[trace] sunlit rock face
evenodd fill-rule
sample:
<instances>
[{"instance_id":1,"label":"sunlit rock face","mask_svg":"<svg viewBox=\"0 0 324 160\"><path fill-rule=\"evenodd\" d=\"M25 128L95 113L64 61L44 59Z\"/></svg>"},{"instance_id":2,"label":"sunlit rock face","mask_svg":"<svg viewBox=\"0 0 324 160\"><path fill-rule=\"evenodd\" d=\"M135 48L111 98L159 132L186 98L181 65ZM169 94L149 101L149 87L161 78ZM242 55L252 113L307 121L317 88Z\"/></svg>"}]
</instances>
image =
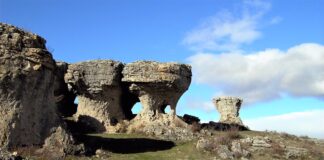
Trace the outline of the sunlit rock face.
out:
<instances>
[{"instance_id":1,"label":"sunlit rock face","mask_svg":"<svg viewBox=\"0 0 324 160\"><path fill-rule=\"evenodd\" d=\"M77 117L78 121L92 127L97 131L106 131L112 125L112 121L116 121L120 120L125 119L125 115L121 105L121 97L122 93L121 80L121 72L124 65L120 62L109 60L94 60L79 63L71 64L68 67L67 73L65 75L65 81L68 85L69 89L74 91L77 95L78 99L78 104L77 111L75 117Z\"/></svg>"},{"instance_id":2,"label":"sunlit rock face","mask_svg":"<svg viewBox=\"0 0 324 160\"><path fill-rule=\"evenodd\" d=\"M0 23L0 147L12 147L26 145L33 145L42 144L49 133L51 128L57 124L58 117L56 116L54 96L54 71L56 66L51 54L47 50L45 46L45 40L39 36L22 30L16 27L4 23Z\"/></svg>"},{"instance_id":3,"label":"sunlit rock face","mask_svg":"<svg viewBox=\"0 0 324 160\"><path fill-rule=\"evenodd\" d=\"M235 97L218 97L214 99L213 100L214 104L215 104L217 109L221 116L220 121L218 122L230 124L234 124L243 125L242 121L239 116L239 111L241 107L241 105L243 101L242 99Z\"/></svg>"}]
</instances>

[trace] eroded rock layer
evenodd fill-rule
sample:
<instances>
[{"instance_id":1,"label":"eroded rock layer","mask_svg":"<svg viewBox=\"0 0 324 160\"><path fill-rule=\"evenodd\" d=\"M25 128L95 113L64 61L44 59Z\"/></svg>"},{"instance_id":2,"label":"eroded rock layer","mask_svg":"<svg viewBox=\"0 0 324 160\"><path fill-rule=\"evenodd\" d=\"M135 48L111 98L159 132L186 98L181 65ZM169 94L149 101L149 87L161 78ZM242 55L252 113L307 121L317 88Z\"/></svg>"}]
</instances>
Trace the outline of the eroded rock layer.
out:
<instances>
[{"instance_id":1,"label":"eroded rock layer","mask_svg":"<svg viewBox=\"0 0 324 160\"><path fill-rule=\"evenodd\" d=\"M8 147L26 145L42 144L48 135L50 129L56 124L57 120L55 109L53 86L55 65L52 55L48 52L45 46L45 40L37 35L26 32L13 26L2 23L0 23L0 134L0 147Z\"/></svg>"},{"instance_id":2,"label":"eroded rock layer","mask_svg":"<svg viewBox=\"0 0 324 160\"><path fill-rule=\"evenodd\" d=\"M90 61L73 64L69 65L67 72L65 75L65 81L68 85L69 89L74 91L77 95L78 99L78 106L76 114L78 121L92 127L97 131L106 131L111 125L111 121L116 121L120 120L125 119L125 115L122 109L121 104L122 87L121 86L121 73L123 66L123 64L119 62L110 60L93 60L95 61Z\"/></svg>"}]
</instances>

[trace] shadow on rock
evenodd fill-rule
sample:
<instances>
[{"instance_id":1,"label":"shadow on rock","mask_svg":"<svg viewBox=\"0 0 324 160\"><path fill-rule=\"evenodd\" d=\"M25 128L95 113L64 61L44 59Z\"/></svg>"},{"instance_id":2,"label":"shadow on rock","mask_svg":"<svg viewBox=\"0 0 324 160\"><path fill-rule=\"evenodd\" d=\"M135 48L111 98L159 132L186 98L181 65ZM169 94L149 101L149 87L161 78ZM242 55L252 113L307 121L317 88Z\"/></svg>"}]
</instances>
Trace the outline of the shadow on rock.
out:
<instances>
[{"instance_id":1,"label":"shadow on rock","mask_svg":"<svg viewBox=\"0 0 324 160\"><path fill-rule=\"evenodd\" d=\"M166 150L170 149L175 146L174 142L171 141L157 140L145 138L107 138L95 136L85 135L78 135L77 137L78 141L83 142L88 151L87 151L89 155L91 155L95 154L96 150L99 149L107 150L114 153L124 153L122 154L138 153L154 151Z\"/></svg>"},{"instance_id":2,"label":"shadow on rock","mask_svg":"<svg viewBox=\"0 0 324 160\"><path fill-rule=\"evenodd\" d=\"M106 131L104 125L101 123L96 119L92 117L84 115L81 116L80 115L77 122L73 120L69 119L66 119L64 120L66 123L70 132L73 134L78 134L95 133L101 133Z\"/></svg>"}]
</instances>

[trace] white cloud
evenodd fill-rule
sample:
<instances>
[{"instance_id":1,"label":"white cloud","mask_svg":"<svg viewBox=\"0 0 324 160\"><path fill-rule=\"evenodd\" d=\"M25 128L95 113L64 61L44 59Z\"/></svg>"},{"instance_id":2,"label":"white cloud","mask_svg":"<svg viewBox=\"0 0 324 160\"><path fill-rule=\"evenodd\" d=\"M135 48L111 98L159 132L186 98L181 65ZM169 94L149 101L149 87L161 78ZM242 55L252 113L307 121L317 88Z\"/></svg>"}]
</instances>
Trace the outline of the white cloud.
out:
<instances>
[{"instance_id":1,"label":"white cloud","mask_svg":"<svg viewBox=\"0 0 324 160\"><path fill-rule=\"evenodd\" d=\"M311 110L313 111L297 112L280 115L258 118L254 119L244 120L244 124L245 124L250 127L250 129L254 130L258 130L262 131L267 130L274 130L280 132L285 132L301 136L302 135L306 135L310 137L319 138L324 139L324 129L323 124L324 110Z\"/></svg>"},{"instance_id":2,"label":"white cloud","mask_svg":"<svg viewBox=\"0 0 324 160\"><path fill-rule=\"evenodd\" d=\"M247 103L270 100L280 97L281 93L287 93L294 96L305 96L324 97L324 46L319 44L306 43L292 47L286 51L284 51L277 49L268 49L254 53L248 54L243 54L239 52L233 52L220 54L198 53L188 58L189 63L193 66L193 75L195 83L201 83L213 86L226 95L230 95L243 97Z\"/></svg>"},{"instance_id":3,"label":"white cloud","mask_svg":"<svg viewBox=\"0 0 324 160\"><path fill-rule=\"evenodd\" d=\"M219 12L216 16L212 17L202 24L197 28L187 34L183 41L183 43L187 45L192 49L200 51L207 50L220 50L222 51L235 50L239 49L241 45L251 43L262 36L261 32L259 30L260 26L258 25L260 20L266 12L270 9L271 5L265 2L257 0L247 0L243 2L243 3L238 16L231 12L225 11Z\"/></svg>"}]
</instances>

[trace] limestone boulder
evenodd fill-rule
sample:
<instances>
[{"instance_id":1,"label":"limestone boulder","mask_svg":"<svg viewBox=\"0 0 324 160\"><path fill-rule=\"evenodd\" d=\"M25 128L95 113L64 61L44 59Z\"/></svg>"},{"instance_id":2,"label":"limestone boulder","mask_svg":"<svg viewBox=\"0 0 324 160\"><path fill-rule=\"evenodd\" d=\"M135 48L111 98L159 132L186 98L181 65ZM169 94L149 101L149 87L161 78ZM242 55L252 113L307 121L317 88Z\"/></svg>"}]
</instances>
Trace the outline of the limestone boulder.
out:
<instances>
[{"instance_id":1,"label":"limestone boulder","mask_svg":"<svg viewBox=\"0 0 324 160\"><path fill-rule=\"evenodd\" d=\"M57 118L55 109L54 92L53 84L54 80L54 71L56 66L51 54L47 50L45 46L45 40L39 36L22 30L18 28L4 23L0 23L0 134L0 147L12 147L26 145L33 145L42 144L49 133L50 129L57 124Z\"/></svg>"},{"instance_id":2,"label":"limestone boulder","mask_svg":"<svg viewBox=\"0 0 324 160\"><path fill-rule=\"evenodd\" d=\"M78 104L77 111L75 116L79 122L93 128L94 130L99 132L108 130L110 126L114 125L116 122L114 121L119 121L125 119L125 115L121 105L122 88L121 85L121 73L124 65L120 62L109 60L94 60L79 63L71 64L68 67L67 73L65 75L65 81L68 85L69 90L74 92L77 96L78 100Z\"/></svg>"}]
</instances>

